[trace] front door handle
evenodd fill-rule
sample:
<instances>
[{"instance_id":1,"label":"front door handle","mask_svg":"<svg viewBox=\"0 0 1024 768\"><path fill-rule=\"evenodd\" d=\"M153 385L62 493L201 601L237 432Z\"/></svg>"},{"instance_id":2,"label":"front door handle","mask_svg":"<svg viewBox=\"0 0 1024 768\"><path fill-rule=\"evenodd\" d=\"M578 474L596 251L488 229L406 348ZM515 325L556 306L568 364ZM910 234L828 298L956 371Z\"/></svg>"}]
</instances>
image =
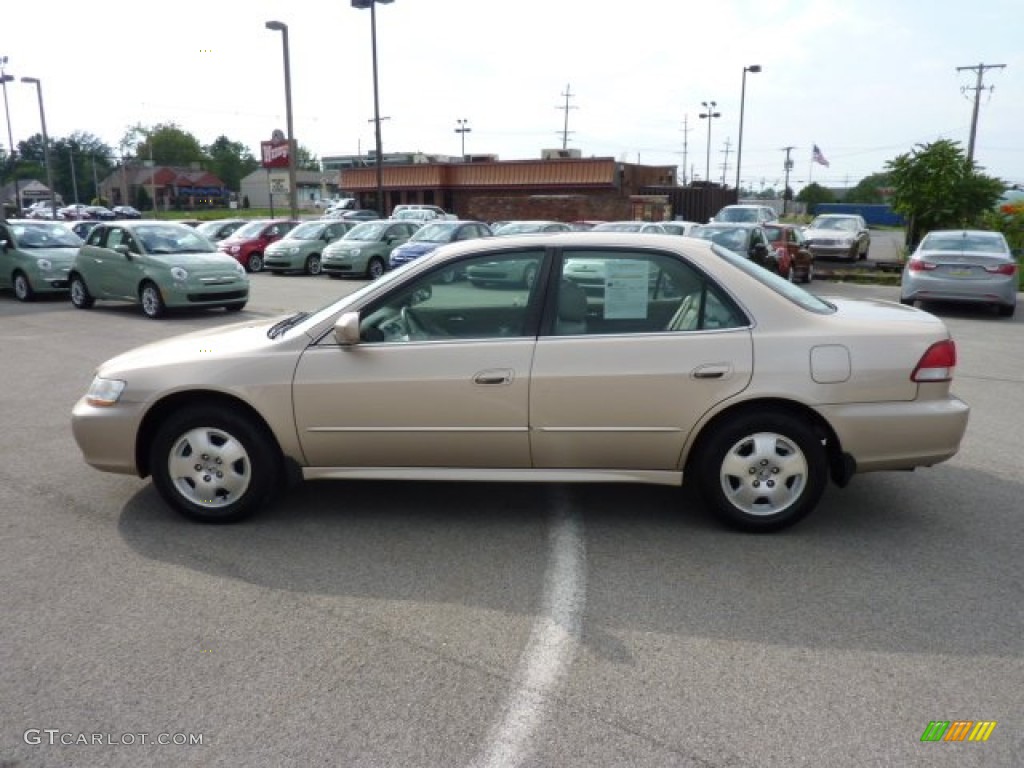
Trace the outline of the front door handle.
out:
<instances>
[{"instance_id":1,"label":"front door handle","mask_svg":"<svg viewBox=\"0 0 1024 768\"><path fill-rule=\"evenodd\" d=\"M510 384L514 378L514 373L512 369L490 369L476 373L473 378L474 383L482 385L497 385Z\"/></svg>"}]
</instances>

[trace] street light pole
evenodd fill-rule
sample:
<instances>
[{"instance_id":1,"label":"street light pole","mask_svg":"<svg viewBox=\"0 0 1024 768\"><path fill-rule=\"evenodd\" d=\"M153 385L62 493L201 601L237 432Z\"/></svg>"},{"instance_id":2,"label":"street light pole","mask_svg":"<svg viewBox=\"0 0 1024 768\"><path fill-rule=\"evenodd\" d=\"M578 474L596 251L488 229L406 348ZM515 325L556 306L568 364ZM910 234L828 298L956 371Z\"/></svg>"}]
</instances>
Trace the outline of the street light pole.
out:
<instances>
[{"instance_id":1,"label":"street light pole","mask_svg":"<svg viewBox=\"0 0 1024 768\"><path fill-rule=\"evenodd\" d=\"M50 159L48 136L46 127L43 97L41 83L38 78L26 77L22 77L20 81L36 85L40 114L42 135L43 139L44 161L47 177L47 184L50 190L51 212L51 217L55 219L57 210L56 201L56 194L53 185L52 165Z\"/></svg>"},{"instance_id":2,"label":"street light pole","mask_svg":"<svg viewBox=\"0 0 1024 768\"><path fill-rule=\"evenodd\" d=\"M286 107L286 118L289 147L288 157L289 161L289 194L290 214L293 219L297 218L298 213L297 196L296 163L297 145L294 137L291 89L289 39L287 24L279 21L267 21L264 26L268 29L282 32Z\"/></svg>"},{"instance_id":3,"label":"street light pole","mask_svg":"<svg viewBox=\"0 0 1024 768\"><path fill-rule=\"evenodd\" d=\"M737 151L736 186L738 200L741 178L740 179L743 139L744 115L745 99L745 82L747 72L755 73L759 73L762 69L760 65L750 65L743 68L740 109L739 128Z\"/></svg>"},{"instance_id":4,"label":"street light pole","mask_svg":"<svg viewBox=\"0 0 1024 768\"><path fill-rule=\"evenodd\" d=\"M468 125L468 119L457 119L456 123L460 126L454 130L455 132L461 134L461 142L462 158L464 162L466 158L465 147L465 134L472 130Z\"/></svg>"},{"instance_id":5,"label":"street light pole","mask_svg":"<svg viewBox=\"0 0 1024 768\"><path fill-rule=\"evenodd\" d=\"M701 103L707 111L704 113L700 113L700 118L708 120L707 150L706 163L706 172L705 177L706 183L710 185L711 181L710 170L710 157L711 137L712 119L721 117L720 113L715 111L716 101L705 101Z\"/></svg>"},{"instance_id":6,"label":"street light pole","mask_svg":"<svg viewBox=\"0 0 1024 768\"><path fill-rule=\"evenodd\" d=\"M15 149L13 142L13 135L10 116L6 83L15 80L14 76L6 74L4 71L8 61L7 55L0 58L0 83L2 85L7 126L9 158L11 162L12 171L14 171L14 181L15 203L17 207L16 216L21 216L23 210L18 178L14 166Z\"/></svg>"},{"instance_id":7,"label":"street light pole","mask_svg":"<svg viewBox=\"0 0 1024 768\"><path fill-rule=\"evenodd\" d=\"M370 8L371 22L371 34L372 68L374 100L375 141L376 191L376 209L380 215L387 215L384 209L383 190L382 150L379 99L379 86L377 56L376 27L375 7L379 3L390 3L394 0L351 0L351 6L358 9Z\"/></svg>"}]
</instances>

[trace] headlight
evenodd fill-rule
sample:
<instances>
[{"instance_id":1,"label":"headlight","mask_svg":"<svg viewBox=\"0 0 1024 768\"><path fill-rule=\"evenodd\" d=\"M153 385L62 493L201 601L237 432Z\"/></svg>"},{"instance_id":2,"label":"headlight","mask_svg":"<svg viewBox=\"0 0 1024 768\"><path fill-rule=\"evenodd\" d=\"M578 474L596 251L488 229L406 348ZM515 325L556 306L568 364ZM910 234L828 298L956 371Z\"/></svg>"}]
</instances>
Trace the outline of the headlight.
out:
<instances>
[{"instance_id":1,"label":"headlight","mask_svg":"<svg viewBox=\"0 0 1024 768\"><path fill-rule=\"evenodd\" d=\"M52 267L52 263L47 259L37 259L37 266L40 271L49 271Z\"/></svg>"},{"instance_id":2,"label":"headlight","mask_svg":"<svg viewBox=\"0 0 1024 768\"><path fill-rule=\"evenodd\" d=\"M246 276L246 272L244 268L239 262L235 262L235 272L244 277Z\"/></svg>"},{"instance_id":3,"label":"headlight","mask_svg":"<svg viewBox=\"0 0 1024 768\"><path fill-rule=\"evenodd\" d=\"M127 383L120 380L106 379L95 376L86 395L86 400L90 405L104 407L111 406L117 403Z\"/></svg>"},{"instance_id":4,"label":"headlight","mask_svg":"<svg viewBox=\"0 0 1024 768\"><path fill-rule=\"evenodd\" d=\"M171 269L170 273L173 279L177 281L183 281L187 280L188 276L188 272L184 268L175 266Z\"/></svg>"},{"instance_id":5,"label":"headlight","mask_svg":"<svg viewBox=\"0 0 1024 768\"><path fill-rule=\"evenodd\" d=\"M295 255L299 253L299 247L291 247L286 250L287 255Z\"/></svg>"}]
</instances>

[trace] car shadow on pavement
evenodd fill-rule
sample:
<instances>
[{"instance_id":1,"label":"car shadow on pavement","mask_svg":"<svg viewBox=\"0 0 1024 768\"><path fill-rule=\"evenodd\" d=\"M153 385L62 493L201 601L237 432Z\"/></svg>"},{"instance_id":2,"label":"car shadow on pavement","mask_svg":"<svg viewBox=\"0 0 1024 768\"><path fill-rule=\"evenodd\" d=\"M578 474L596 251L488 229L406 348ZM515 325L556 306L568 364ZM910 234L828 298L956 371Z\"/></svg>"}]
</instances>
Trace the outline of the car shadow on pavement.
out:
<instances>
[{"instance_id":1,"label":"car shadow on pavement","mask_svg":"<svg viewBox=\"0 0 1024 768\"><path fill-rule=\"evenodd\" d=\"M654 486L348 482L324 481L304 484L249 522L226 526L197 525L170 511L148 485L128 501L119 517L119 535L143 557L218 577L238 579L275 590L385 600L459 604L527 615L535 614L549 555L548 534L553 513L562 505L582 520L586 562L585 641L599 654L628 664L628 654L617 633L645 631L801 647L1018 657L1024 653L1024 615L1019 610L1019 485L973 470L946 466L916 473L885 473L856 477L846 490L828 489L818 509L797 526L774 535L741 534L722 527L701 508L693 491Z\"/></svg>"}]
</instances>

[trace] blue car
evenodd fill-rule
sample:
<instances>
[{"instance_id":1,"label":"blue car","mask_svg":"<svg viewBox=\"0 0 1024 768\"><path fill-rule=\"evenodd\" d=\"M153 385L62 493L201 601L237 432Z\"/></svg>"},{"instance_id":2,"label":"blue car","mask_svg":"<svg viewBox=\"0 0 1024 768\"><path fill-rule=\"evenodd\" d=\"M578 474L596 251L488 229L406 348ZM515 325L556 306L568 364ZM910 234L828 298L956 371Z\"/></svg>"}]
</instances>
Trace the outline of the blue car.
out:
<instances>
[{"instance_id":1,"label":"blue car","mask_svg":"<svg viewBox=\"0 0 1024 768\"><path fill-rule=\"evenodd\" d=\"M437 221L428 223L419 229L403 244L397 247L391 252L389 262L392 269L430 253L442 245L453 242L492 236L492 230L483 222L456 220L454 221Z\"/></svg>"}]
</instances>

